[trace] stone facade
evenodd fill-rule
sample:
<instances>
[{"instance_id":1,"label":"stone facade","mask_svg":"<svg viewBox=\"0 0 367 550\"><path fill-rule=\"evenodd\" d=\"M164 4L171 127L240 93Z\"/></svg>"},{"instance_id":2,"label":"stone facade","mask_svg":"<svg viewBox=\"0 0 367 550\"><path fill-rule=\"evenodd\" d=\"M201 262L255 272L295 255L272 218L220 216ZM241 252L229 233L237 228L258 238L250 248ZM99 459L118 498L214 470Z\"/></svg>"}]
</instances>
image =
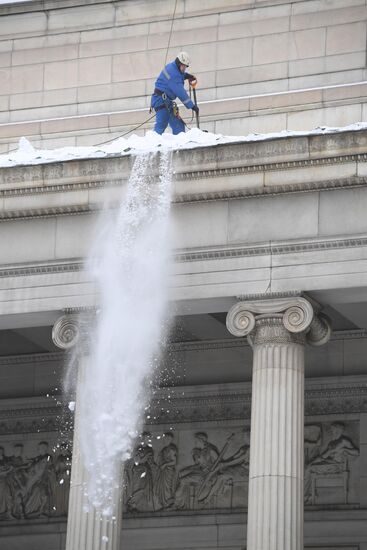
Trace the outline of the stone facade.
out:
<instances>
[{"instance_id":1,"label":"stone facade","mask_svg":"<svg viewBox=\"0 0 367 550\"><path fill-rule=\"evenodd\" d=\"M241 135L279 131L279 129L302 130L324 125L341 126L365 119L366 78L365 57L366 31L366 6L364 0L348 0L348 6L338 0L324 0L311 5L308 0L280 3L276 0L196 2L185 0L140 0L100 1L66 0L58 3L36 0L19 5L0 6L0 66L2 81L0 100L0 144L2 152L12 148L21 135L28 136L34 144L48 147L95 144L117 136L149 118L148 108L155 77L167 57L172 58L179 47L187 49L193 58L192 71L198 75L200 86L198 91L203 129L228 134ZM175 17L170 40L171 21L174 13Z\"/></svg>"},{"instance_id":2,"label":"stone facade","mask_svg":"<svg viewBox=\"0 0 367 550\"><path fill-rule=\"evenodd\" d=\"M140 525L149 531L156 523L161 526L158 537L150 538L151 548L168 548L169 522L173 521L182 528L190 517L200 519L199 523L210 525L214 516L219 516L221 522L246 514L248 492L251 384L229 384L224 388L215 385L186 387L182 396L182 388L159 391L146 414L146 423L131 460L125 465L126 471L124 491L124 537L133 544L132 531ZM70 481L71 449L67 433L60 435L55 429L63 415L63 407L55 401L50 407L50 397L33 403L18 399L6 408L2 403L0 413L0 447L4 456L0 461L2 491L0 505L0 534L13 533L14 545L19 543L22 534L32 525L32 532L42 539L49 541L48 531L64 525ZM364 521L361 515L365 502L363 491L367 409L367 378L346 377L343 381L339 379L307 380L305 396L306 411L305 426L305 533L314 516L325 517L337 511L346 516L353 514L356 525ZM32 419L32 426L22 426L22 418ZM157 416L163 407L165 411L164 418ZM176 539L174 548L183 548ZM48 541L48 548L58 548ZM14 428L14 417L20 419ZM329 541L335 540L329 532ZM10 542L5 548L13 548Z\"/></svg>"},{"instance_id":3,"label":"stone facade","mask_svg":"<svg viewBox=\"0 0 367 550\"><path fill-rule=\"evenodd\" d=\"M96 514L83 513L80 495L83 476L73 415L62 399L63 364L78 332L77 314L95 309L99 300L82 266L100 208L106 198L114 205L130 173L131 161L128 155L0 169L0 550L66 550L93 550L84 536L102 523L108 549L95 536L96 550L196 550L297 550L303 547L314 550L367 550L367 311L366 130L346 130L315 135L290 135L175 152L172 215L174 258L169 291L176 315L170 344L160 366L150 407L146 411L142 432L125 467L122 511L112 529ZM167 53L169 60L179 48L188 50L193 60L192 70L198 77L202 128L235 135L351 124L365 119L366 75L366 0L306 0L58 0L37 0L0 7L0 152L13 149L22 134L43 147L97 143L117 137L148 118L149 94Z\"/></svg>"}]
</instances>

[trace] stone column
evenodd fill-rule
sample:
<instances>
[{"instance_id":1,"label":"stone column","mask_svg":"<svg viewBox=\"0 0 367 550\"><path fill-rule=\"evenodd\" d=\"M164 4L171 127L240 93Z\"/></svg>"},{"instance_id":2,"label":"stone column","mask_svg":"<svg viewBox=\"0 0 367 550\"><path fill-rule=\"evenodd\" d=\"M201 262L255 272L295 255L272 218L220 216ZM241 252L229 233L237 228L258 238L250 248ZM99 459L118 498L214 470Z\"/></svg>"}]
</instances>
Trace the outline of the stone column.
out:
<instances>
[{"instance_id":1,"label":"stone column","mask_svg":"<svg viewBox=\"0 0 367 550\"><path fill-rule=\"evenodd\" d=\"M308 339L313 345L319 345L327 341L330 335L330 327L325 319L316 317L314 309L309 301L301 297L240 302L233 306L227 315L227 329L236 336L247 336L254 352L253 359L250 459L247 538L247 550L301 550L303 546L304 420L304 345Z\"/></svg>"},{"instance_id":2,"label":"stone column","mask_svg":"<svg viewBox=\"0 0 367 550\"><path fill-rule=\"evenodd\" d=\"M83 382L83 377L88 364L88 358L85 353L79 360L78 369L78 376L74 424L73 450L67 527L66 550L118 550L120 546L122 510L122 491L116 491L113 505L114 509L114 514L112 518L106 517L88 503L85 494L85 489L88 474L85 468L80 444L78 403L80 387ZM66 350L74 346L79 338L79 324L76 315L65 315L56 321L52 334L54 343L59 347Z\"/></svg>"}]
</instances>

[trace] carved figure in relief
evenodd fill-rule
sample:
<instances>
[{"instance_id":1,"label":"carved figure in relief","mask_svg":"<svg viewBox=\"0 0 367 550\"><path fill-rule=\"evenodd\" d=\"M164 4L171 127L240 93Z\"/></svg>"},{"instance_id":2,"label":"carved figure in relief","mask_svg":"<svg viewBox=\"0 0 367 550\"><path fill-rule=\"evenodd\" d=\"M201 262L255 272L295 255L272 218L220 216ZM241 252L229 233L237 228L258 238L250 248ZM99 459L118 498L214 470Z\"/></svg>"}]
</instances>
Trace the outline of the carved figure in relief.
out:
<instances>
[{"instance_id":1,"label":"carved figure in relief","mask_svg":"<svg viewBox=\"0 0 367 550\"><path fill-rule=\"evenodd\" d=\"M127 500L126 504L129 511L150 511L155 509L154 496L153 490L157 471L157 467L151 443L151 434L148 432L143 432L141 443L134 450L132 458L125 466L125 470L127 479Z\"/></svg>"},{"instance_id":2,"label":"carved figure in relief","mask_svg":"<svg viewBox=\"0 0 367 550\"><path fill-rule=\"evenodd\" d=\"M12 519L12 496L11 487L9 483L9 473L11 472L12 468L9 463L9 460L5 456L3 447L0 447L0 519Z\"/></svg>"},{"instance_id":3,"label":"carved figure in relief","mask_svg":"<svg viewBox=\"0 0 367 550\"><path fill-rule=\"evenodd\" d=\"M36 457L31 459L28 471L28 477L24 492L24 511L26 518L34 517L47 516L51 515L53 508L52 504L53 498L53 492L55 485L55 471L52 457L48 451L48 443L43 441L38 444L39 453Z\"/></svg>"},{"instance_id":4,"label":"carved figure in relief","mask_svg":"<svg viewBox=\"0 0 367 550\"><path fill-rule=\"evenodd\" d=\"M178 449L174 441L174 437L172 432L166 432L164 436L167 444L162 448L158 455L157 463L158 467L156 482L155 487L155 492L159 507L165 509L172 507L174 503L177 480L177 475L176 468L178 457Z\"/></svg>"},{"instance_id":5,"label":"carved figure in relief","mask_svg":"<svg viewBox=\"0 0 367 550\"><path fill-rule=\"evenodd\" d=\"M248 478L249 471L249 453L250 449L249 442L249 433L245 431L244 438L244 444L230 457L224 458L228 445L234 434L228 438L216 462L204 480L202 489L198 497L199 502L207 499L213 495L217 496L223 493L226 486Z\"/></svg>"},{"instance_id":6,"label":"carved figure in relief","mask_svg":"<svg viewBox=\"0 0 367 550\"><path fill-rule=\"evenodd\" d=\"M315 424L313 425L305 425L304 430L304 453L305 465L309 464L313 459L320 455L320 451L322 442L322 431L320 425Z\"/></svg>"},{"instance_id":7,"label":"carved figure in relief","mask_svg":"<svg viewBox=\"0 0 367 550\"><path fill-rule=\"evenodd\" d=\"M197 443L197 447L201 449L202 458L209 469L215 462L218 458L219 454L219 450L215 445L208 441L208 435L204 432L197 432L194 436Z\"/></svg>"},{"instance_id":8,"label":"carved figure in relief","mask_svg":"<svg viewBox=\"0 0 367 550\"><path fill-rule=\"evenodd\" d=\"M192 456L194 464L180 470L179 474L175 496L175 508L180 509L191 509L194 507L195 493L202 483L205 477L209 472L209 468L206 460L203 454L203 448L194 447L192 450Z\"/></svg>"},{"instance_id":9,"label":"carved figure in relief","mask_svg":"<svg viewBox=\"0 0 367 550\"><path fill-rule=\"evenodd\" d=\"M30 461L24 459L23 455L24 449L22 444L19 443L14 445L13 450L13 455L8 458L10 466L11 464L12 469L9 475L8 480L11 488L13 505L12 508L12 514L14 518L19 519L24 518L24 492L27 480L27 469Z\"/></svg>"},{"instance_id":10,"label":"carved figure in relief","mask_svg":"<svg viewBox=\"0 0 367 550\"><path fill-rule=\"evenodd\" d=\"M317 456L310 461L306 466L305 471L305 485L304 490L306 503L312 502L312 479L314 474L324 474L324 475L348 472L348 457L354 457L359 455L359 450L349 437L344 433L345 428L344 423L336 422L331 425L331 438L327 444L326 448Z\"/></svg>"},{"instance_id":11,"label":"carved figure in relief","mask_svg":"<svg viewBox=\"0 0 367 550\"><path fill-rule=\"evenodd\" d=\"M67 515L68 509L68 502L70 486L71 460L72 458L67 443L60 444L60 451L55 461L55 487L53 492L54 500L55 515L60 516Z\"/></svg>"},{"instance_id":12,"label":"carved figure in relief","mask_svg":"<svg viewBox=\"0 0 367 550\"><path fill-rule=\"evenodd\" d=\"M218 448L208 440L208 435L204 432L198 432L194 434L196 446L192 450L193 465L181 469L178 476L178 480L175 498L175 507L178 509L192 509L198 505L198 496L203 487L206 478L210 473L213 467L216 463L220 454Z\"/></svg>"}]
</instances>

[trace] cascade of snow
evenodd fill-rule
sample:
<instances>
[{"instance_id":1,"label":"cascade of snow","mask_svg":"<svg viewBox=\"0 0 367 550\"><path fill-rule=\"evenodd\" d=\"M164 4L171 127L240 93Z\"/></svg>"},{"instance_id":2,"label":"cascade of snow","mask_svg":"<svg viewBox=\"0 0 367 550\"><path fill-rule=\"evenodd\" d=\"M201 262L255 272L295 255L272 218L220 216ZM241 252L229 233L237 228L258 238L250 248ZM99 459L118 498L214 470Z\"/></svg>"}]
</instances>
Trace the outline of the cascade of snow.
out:
<instances>
[{"instance_id":1,"label":"cascade of snow","mask_svg":"<svg viewBox=\"0 0 367 550\"><path fill-rule=\"evenodd\" d=\"M95 246L89 265L90 272L97 284L100 295L100 309L90 339L90 356L80 389L79 406L82 455L89 480L85 489L90 503L107 515L113 515L111 504L119 478L119 464L130 455L145 405L148 398L145 383L152 371L152 367L164 335L168 263L170 254L169 237L169 217L172 179L171 152L167 151L156 154L141 154L136 157L125 193L115 218L107 222Z\"/></svg>"}]
</instances>

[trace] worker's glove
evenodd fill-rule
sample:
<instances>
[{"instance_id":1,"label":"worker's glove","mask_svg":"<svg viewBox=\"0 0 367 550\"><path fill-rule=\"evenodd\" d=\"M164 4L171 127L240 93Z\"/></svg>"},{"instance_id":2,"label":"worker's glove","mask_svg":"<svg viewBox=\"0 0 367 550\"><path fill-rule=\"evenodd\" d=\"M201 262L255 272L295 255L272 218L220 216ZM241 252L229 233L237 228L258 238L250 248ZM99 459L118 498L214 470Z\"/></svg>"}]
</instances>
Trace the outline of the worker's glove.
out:
<instances>
[{"instance_id":1,"label":"worker's glove","mask_svg":"<svg viewBox=\"0 0 367 550\"><path fill-rule=\"evenodd\" d=\"M192 108L192 109L195 113L199 114L199 107L196 105L195 104Z\"/></svg>"},{"instance_id":2,"label":"worker's glove","mask_svg":"<svg viewBox=\"0 0 367 550\"><path fill-rule=\"evenodd\" d=\"M188 73L185 73L184 79L187 80L189 80L190 83L197 80L195 76Z\"/></svg>"}]
</instances>

